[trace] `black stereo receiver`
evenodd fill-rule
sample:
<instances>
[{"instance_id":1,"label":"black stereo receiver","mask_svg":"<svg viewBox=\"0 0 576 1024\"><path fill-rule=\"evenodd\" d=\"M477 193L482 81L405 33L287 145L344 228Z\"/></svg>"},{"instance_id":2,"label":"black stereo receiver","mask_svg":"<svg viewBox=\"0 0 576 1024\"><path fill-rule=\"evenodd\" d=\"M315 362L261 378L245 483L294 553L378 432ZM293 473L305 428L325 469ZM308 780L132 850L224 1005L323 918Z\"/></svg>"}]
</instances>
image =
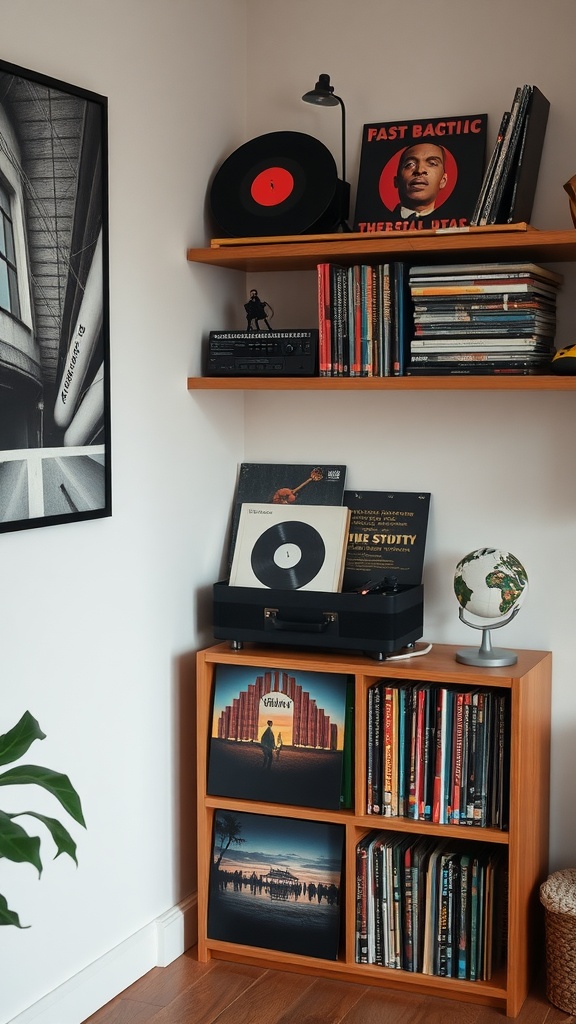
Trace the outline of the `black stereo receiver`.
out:
<instances>
[{"instance_id":1,"label":"black stereo receiver","mask_svg":"<svg viewBox=\"0 0 576 1024\"><path fill-rule=\"evenodd\" d=\"M209 376L316 376L318 361L318 329L293 329L282 331L212 331L209 335L205 374Z\"/></svg>"}]
</instances>

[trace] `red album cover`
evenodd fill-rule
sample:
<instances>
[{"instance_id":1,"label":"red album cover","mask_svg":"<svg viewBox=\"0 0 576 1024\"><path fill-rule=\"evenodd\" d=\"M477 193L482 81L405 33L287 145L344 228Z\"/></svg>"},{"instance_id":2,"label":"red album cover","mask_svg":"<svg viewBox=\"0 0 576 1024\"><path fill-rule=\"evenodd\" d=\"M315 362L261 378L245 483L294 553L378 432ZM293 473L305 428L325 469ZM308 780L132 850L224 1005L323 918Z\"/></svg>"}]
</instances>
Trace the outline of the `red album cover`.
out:
<instances>
[{"instance_id":1,"label":"red album cover","mask_svg":"<svg viewBox=\"0 0 576 1024\"><path fill-rule=\"evenodd\" d=\"M355 232L372 232L458 228L470 225L483 180L486 149L487 115L479 114L421 120L411 120L365 124L363 130L354 225Z\"/></svg>"}]
</instances>

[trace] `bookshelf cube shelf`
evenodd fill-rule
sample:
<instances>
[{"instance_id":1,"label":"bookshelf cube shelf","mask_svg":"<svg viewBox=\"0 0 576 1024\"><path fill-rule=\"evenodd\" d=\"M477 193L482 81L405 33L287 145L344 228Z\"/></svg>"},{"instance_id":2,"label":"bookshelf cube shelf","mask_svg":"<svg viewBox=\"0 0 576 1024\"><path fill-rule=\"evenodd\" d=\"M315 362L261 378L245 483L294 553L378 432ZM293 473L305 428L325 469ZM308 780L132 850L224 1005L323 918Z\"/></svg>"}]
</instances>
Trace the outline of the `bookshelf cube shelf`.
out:
<instances>
[{"instance_id":1,"label":"bookshelf cube shelf","mask_svg":"<svg viewBox=\"0 0 576 1024\"><path fill-rule=\"evenodd\" d=\"M538 952L543 947L543 919L538 897L539 885L547 876L548 855L551 653L540 651L520 651L515 666L482 670L455 662L456 647L435 644L429 654L412 660L375 662L366 657L325 652L315 653L247 644L239 652L220 643L197 653L198 883L199 960L217 958L357 982L405 992L421 993L499 1007L507 1016L516 1017L528 993ZM488 981L470 981L356 962L356 851L358 843L374 828L405 835L469 840L471 849L499 848L507 865L508 905L506 924L506 961ZM509 694L509 811L507 828L464 826L367 813L368 691L379 680L439 684L462 689L492 690ZM266 671L334 673L354 679L354 765L351 807L334 810L207 794L207 788L215 677L219 664ZM275 816L301 823L318 823L341 827L345 836L340 906L340 939L336 959L306 955L297 952L210 937L208 923L209 897L215 849L213 833L215 811L240 815L262 815L272 822Z\"/></svg>"}]
</instances>

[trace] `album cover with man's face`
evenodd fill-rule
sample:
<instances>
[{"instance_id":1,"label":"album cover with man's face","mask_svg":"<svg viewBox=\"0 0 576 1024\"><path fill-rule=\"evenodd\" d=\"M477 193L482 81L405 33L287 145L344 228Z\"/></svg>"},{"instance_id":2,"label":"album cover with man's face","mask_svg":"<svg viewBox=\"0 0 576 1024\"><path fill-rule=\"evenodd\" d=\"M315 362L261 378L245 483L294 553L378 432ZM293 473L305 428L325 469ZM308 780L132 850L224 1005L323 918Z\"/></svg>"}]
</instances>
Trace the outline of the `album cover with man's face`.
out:
<instances>
[{"instance_id":1,"label":"album cover with man's face","mask_svg":"<svg viewBox=\"0 0 576 1024\"><path fill-rule=\"evenodd\" d=\"M487 114L476 114L420 120L401 120L368 124L363 127L360 164L354 224L354 231L366 233L389 231L459 228L470 225L482 183L486 152Z\"/></svg>"}]
</instances>

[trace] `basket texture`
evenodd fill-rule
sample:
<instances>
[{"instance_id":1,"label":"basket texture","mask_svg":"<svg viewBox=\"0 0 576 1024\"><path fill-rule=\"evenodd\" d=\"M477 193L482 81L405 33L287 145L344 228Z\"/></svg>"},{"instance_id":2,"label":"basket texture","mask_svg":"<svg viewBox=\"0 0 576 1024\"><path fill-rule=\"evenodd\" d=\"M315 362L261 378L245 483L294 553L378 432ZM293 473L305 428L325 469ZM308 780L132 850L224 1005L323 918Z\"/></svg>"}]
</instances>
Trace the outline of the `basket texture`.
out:
<instances>
[{"instance_id":1,"label":"basket texture","mask_svg":"<svg viewBox=\"0 0 576 1024\"><path fill-rule=\"evenodd\" d=\"M540 886L540 900L545 910L547 987L547 996L551 1003L570 1014L576 1014L576 869L566 869L554 873Z\"/></svg>"}]
</instances>

